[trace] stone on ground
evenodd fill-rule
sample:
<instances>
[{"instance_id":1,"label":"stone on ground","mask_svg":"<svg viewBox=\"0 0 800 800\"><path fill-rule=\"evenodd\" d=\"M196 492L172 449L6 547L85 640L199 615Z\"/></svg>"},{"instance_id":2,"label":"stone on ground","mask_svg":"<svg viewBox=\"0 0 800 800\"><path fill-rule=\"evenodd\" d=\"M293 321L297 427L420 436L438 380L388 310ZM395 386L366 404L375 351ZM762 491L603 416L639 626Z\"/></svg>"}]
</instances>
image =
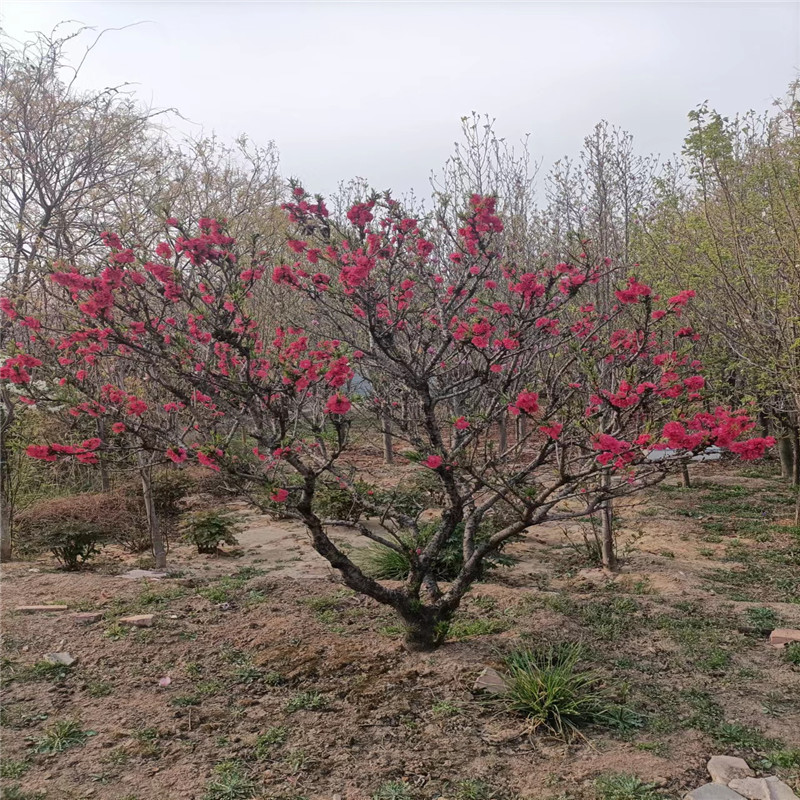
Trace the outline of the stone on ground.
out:
<instances>
[{"instance_id":1,"label":"stone on ground","mask_svg":"<svg viewBox=\"0 0 800 800\"><path fill-rule=\"evenodd\" d=\"M800 642L800 630L796 629L775 629L770 635L769 641L772 646L781 648L790 643Z\"/></svg>"},{"instance_id":2,"label":"stone on ground","mask_svg":"<svg viewBox=\"0 0 800 800\"><path fill-rule=\"evenodd\" d=\"M473 687L473 691L482 691L489 694L498 695L504 694L508 688L505 680L497 671L490 667L486 667L481 673L476 680Z\"/></svg>"},{"instance_id":3,"label":"stone on ground","mask_svg":"<svg viewBox=\"0 0 800 800\"><path fill-rule=\"evenodd\" d=\"M118 619L119 624L130 625L136 627L150 627L153 623L154 615L149 614L147 615L137 615L122 617Z\"/></svg>"},{"instance_id":4,"label":"stone on ground","mask_svg":"<svg viewBox=\"0 0 800 800\"><path fill-rule=\"evenodd\" d=\"M755 774L744 759L741 758L721 755L715 755L708 761L707 768L713 782L721 784L728 785L732 780L752 776Z\"/></svg>"},{"instance_id":5,"label":"stone on ground","mask_svg":"<svg viewBox=\"0 0 800 800\"><path fill-rule=\"evenodd\" d=\"M15 611L23 613L59 612L67 611L68 606L64 605L30 605L28 606L20 606L16 607Z\"/></svg>"},{"instance_id":6,"label":"stone on ground","mask_svg":"<svg viewBox=\"0 0 800 800\"><path fill-rule=\"evenodd\" d=\"M757 778L751 777L739 779L735 779L730 782L730 787L749 800L798 800L796 795L789 786L774 776L764 778Z\"/></svg>"},{"instance_id":7,"label":"stone on ground","mask_svg":"<svg viewBox=\"0 0 800 800\"><path fill-rule=\"evenodd\" d=\"M97 622L102 619L102 612L80 612L70 615L73 621L78 624L91 624Z\"/></svg>"},{"instance_id":8,"label":"stone on ground","mask_svg":"<svg viewBox=\"0 0 800 800\"><path fill-rule=\"evenodd\" d=\"M167 573L155 570L133 569L129 571L121 574L118 576L120 577L128 579L140 579L144 578L155 579L161 579L167 577Z\"/></svg>"},{"instance_id":9,"label":"stone on ground","mask_svg":"<svg viewBox=\"0 0 800 800\"><path fill-rule=\"evenodd\" d=\"M735 791L720 783L710 783L699 787L685 795L684 800L746 800L743 796L739 794Z\"/></svg>"},{"instance_id":10,"label":"stone on ground","mask_svg":"<svg viewBox=\"0 0 800 800\"><path fill-rule=\"evenodd\" d=\"M71 654L67 652L53 652L45 655L45 660L54 664L60 664L66 666L70 666L78 660L71 656Z\"/></svg>"}]
</instances>

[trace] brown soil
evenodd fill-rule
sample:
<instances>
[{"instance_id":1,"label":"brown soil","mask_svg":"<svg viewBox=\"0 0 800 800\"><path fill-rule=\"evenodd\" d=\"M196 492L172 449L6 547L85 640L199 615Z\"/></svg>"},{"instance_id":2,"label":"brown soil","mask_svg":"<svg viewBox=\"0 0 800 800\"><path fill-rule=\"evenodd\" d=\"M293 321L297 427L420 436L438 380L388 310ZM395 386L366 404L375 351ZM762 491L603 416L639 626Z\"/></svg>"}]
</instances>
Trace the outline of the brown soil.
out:
<instances>
[{"instance_id":1,"label":"brown soil","mask_svg":"<svg viewBox=\"0 0 800 800\"><path fill-rule=\"evenodd\" d=\"M605 773L631 773L660 785L666 797L677 797L704 781L705 760L716 751L742 755L755 767L774 750L800 748L800 671L767 644L765 631L748 629L748 608L772 608L785 627L800 627L800 599L789 584L746 587L752 600L707 577L713 569L749 569L748 563L731 563L727 533L717 542L702 526L710 517L693 510L704 491L656 492L623 508L623 538L636 540L619 576L582 568L559 525L543 525L509 550L519 561L476 586L461 612L463 621L493 620L497 633L465 636L429 654L405 652L392 612L341 588L333 571L311 549L300 526L251 516L236 553L201 557L184 545L174 546L169 558L178 577L132 581L117 574L134 565L132 557L108 550L94 570L71 574L57 571L49 557L4 565L2 574L4 655L3 762L27 762L25 774L3 778L4 786L19 786L17 797L137 799L203 798L218 763L235 760L257 785L253 797L367 800L387 781L404 782L412 798L596 798L594 779ZM471 692L473 681L485 665L502 666L502 654L515 646L575 639L588 643L588 664L602 672L611 688L630 687L627 701L642 714L645 726L622 734L592 728L570 745L530 732L524 719ZM728 723L759 731L766 743L725 742L697 717L697 696L711 697ZM32 746L55 721L74 719L94 736L56 755L35 753ZM797 539L776 515L769 541L745 540L754 560ZM772 478L748 478L716 468L715 485L751 487L753 492L780 492L782 486ZM68 651L78 662L60 675L35 676L28 668L52 651ZM124 632L114 621L126 613L154 613L155 627ZM22 615L16 605L67 603L68 613ZM328 704L323 708L290 710L302 693L319 693ZM76 625L69 613L95 609L105 612L102 622ZM257 736L284 727L286 740L257 750ZM702 660L715 648L728 655L718 668ZM692 619L712 622L695 636ZM780 773L791 782L800 771L799 766ZM683 620L679 635L663 620ZM603 616L618 602L622 618ZM209 794L208 798L252 796L248 794ZM341 533L351 546L359 544L353 534Z\"/></svg>"}]
</instances>

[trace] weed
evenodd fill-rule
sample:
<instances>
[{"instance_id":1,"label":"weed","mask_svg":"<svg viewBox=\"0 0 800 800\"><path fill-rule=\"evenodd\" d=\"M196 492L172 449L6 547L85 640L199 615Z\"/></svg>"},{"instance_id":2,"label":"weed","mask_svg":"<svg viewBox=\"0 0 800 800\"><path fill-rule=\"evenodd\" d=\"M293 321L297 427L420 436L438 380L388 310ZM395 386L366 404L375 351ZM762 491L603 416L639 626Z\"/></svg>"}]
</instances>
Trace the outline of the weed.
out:
<instances>
[{"instance_id":1,"label":"weed","mask_svg":"<svg viewBox=\"0 0 800 800\"><path fill-rule=\"evenodd\" d=\"M35 752L47 754L57 754L71 747L83 745L90 736L95 735L93 731L84 731L77 720L59 720L47 727L42 738L35 741Z\"/></svg>"},{"instance_id":2,"label":"weed","mask_svg":"<svg viewBox=\"0 0 800 800\"><path fill-rule=\"evenodd\" d=\"M389 781L382 784L372 796L372 800L414 800L413 794L408 786L405 782L395 781Z\"/></svg>"},{"instance_id":3,"label":"weed","mask_svg":"<svg viewBox=\"0 0 800 800\"><path fill-rule=\"evenodd\" d=\"M636 776L628 774L609 774L598 778L595 784L600 800L658 800L663 796L655 790L655 785L645 783Z\"/></svg>"},{"instance_id":4,"label":"weed","mask_svg":"<svg viewBox=\"0 0 800 800\"><path fill-rule=\"evenodd\" d=\"M461 714L462 712L461 708L457 705L449 701L446 700L440 701L434 704L431 709L432 713L437 716L453 716Z\"/></svg>"},{"instance_id":5,"label":"weed","mask_svg":"<svg viewBox=\"0 0 800 800\"><path fill-rule=\"evenodd\" d=\"M96 682L91 682L86 685L86 690L90 697L98 698L107 696L113 693L113 688L111 684L103 681L94 681Z\"/></svg>"},{"instance_id":6,"label":"weed","mask_svg":"<svg viewBox=\"0 0 800 800\"><path fill-rule=\"evenodd\" d=\"M458 782L454 788L456 793L454 796L455 800L494 800L497 796L494 791L488 784L481 780L473 779L467 779Z\"/></svg>"},{"instance_id":7,"label":"weed","mask_svg":"<svg viewBox=\"0 0 800 800\"><path fill-rule=\"evenodd\" d=\"M256 784L249 775L241 762L235 761L226 761L215 765L214 770L214 775L206 785L206 790L203 800L248 800L256 795L257 788Z\"/></svg>"},{"instance_id":8,"label":"weed","mask_svg":"<svg viewBox=\"0 0 800 800\"><path fill-rule=\"evenodd\" d=\"M268 729L263 733L258 735L254 749L254 755L257 760L264 760L270 756L274 748L283 744L287 740L288 732L286 728L282 726L275 726Z\"/></svg>"},{"instance_id":9,"label":"weed","mask_svg":"<svg viewBox=\"0 0 800 800\"><path fill-rule=\"evenodd\" d=\"M800 642L791 642L784 646L783 653L784 660L788 663L796 666L800 666Z\"/></svg>"},{"instance_id":10,"label":"weed","mask_svg":"<svg viewBox=\"0 0 800 800\"><path fill-rule=\"evenodd\" d=\"M796 768L800 768L800 750L795 749L789 750L776 750L772 752L761 761L760 765L763 770L770 770L776 768L789 769Z\"/></svg>"},{"instance_id":11,"label":"weed","mask_svg":"<svg viewBox=\"0 0 800 800\"><path fill-rule=\"evenodd\" d=\"M17 672L12 672L8 679L9 681L14 680L21 682L27 682L50 681L56 683L64 680L70 673L71 667L65 665L43 660L28 666L23 667Z\"/></svg>"},{"instance_id":12,"label":"weed","mask_svg":"<svg viewBox=\"0 0 800 800\"><path fill-rule=\"evenodd\" d=\"M768 632L779 626L781 618L773 609L766 607L752 607L747 609L746 616L749 624L759 632Z\"/></svg>"},{"instance_id":13,"label":"weed","mask_svg":"<svg viewBox=\"0 0 800 800\"><path fill-rule=\"evenodd\" d=\"M42 792L31 792L23 791L19 785L10 785L3 788L2 796L3 800L42 800L46 797L46 793Z\"/></svg>"},{"instance_id":14,"label":"weed","mask_svg":"<svg viewBox=\"0 0 800 800\"><path fill-rule=\"evenodd\" d=\"M123 638L129 633L129 629L117 622L113 622L104 632L103 635L113 641L116 641Z\"/></svg>"},{"instance_id":15,"label":"weed","mask_svg":"<svg viewBox=\"0 0 800 800\"><path fill-rule=\"evenodd\" d=\"M0 777L5 778L16 779L21 777L30 769L30 765L27 761L19 760L5 759L0 765Z\"/></svg>"},{"instance_id":16,"label":"weed","mask_svg":"<svg viewBox=\"0 0 800 800\"><path fill-rule=\"evenodd\" d=\"M322 710L328 707L329 702L327 698L319 692L311 691L302 691L297 694L288 702L286 707L287 711L292 712L299 710Z\"/></svg>"}]
</instances>

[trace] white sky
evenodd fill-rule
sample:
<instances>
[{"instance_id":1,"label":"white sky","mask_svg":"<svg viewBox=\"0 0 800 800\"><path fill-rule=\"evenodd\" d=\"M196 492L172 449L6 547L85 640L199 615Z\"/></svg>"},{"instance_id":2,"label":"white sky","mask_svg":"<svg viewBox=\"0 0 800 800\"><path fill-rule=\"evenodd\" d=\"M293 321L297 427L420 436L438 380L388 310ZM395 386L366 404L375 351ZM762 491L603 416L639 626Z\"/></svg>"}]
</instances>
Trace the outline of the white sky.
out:
<instances>
[{"instance_id":1,"label":"white sky","mask_svg":"<svg viewBox=\"0 0 800 800\"><path fill-rule=\"evenodd\" d=\"M686 113L705 99L723 113L767 108L797 74L800 63L800 2L585 2L165 2L76 2L0 0L0 24L8 34L24 40L26 31L49 30L60 20L78 20L99 29L143 22L134 28L108 34L90 57L83 76L83 85L99 87L131 81L145 102L178 109L197 126L229 138L245 131L256 142L277 141L284 175L299 175L309 190L329 193L342 180L361 175L376 187L427 194L429 171L445 162L459 133L459 118L473 110L496 117L498 133L514 142L530 131L533 152L547 164L563 154L575 154L595 123L604 118L633 132L639 150L669 155L679 149L687 128Z\"/></svg>"}]
</instances>

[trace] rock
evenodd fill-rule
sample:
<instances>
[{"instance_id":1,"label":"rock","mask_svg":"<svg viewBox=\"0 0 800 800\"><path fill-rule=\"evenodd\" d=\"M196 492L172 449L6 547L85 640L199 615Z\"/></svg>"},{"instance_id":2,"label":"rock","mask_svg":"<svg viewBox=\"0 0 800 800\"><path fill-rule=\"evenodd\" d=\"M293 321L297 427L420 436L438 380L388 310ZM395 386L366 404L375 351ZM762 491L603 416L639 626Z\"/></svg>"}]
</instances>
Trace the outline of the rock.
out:
<instances>
[{"instance_id":1,"label":"rock","mask_svg":"<svg viewBox=\"0 0 800 800\"><path fill-rule=\"evenodd\" d=\"M70 666L76 662L76 659L67 652L53 652L45 655L45 660L54 664L60 664L66 666Z\"/></svg>"},{"instance_id":2,"label":"rock","mask_svg":"<svg viewBox=\"0 0 800 800\"><path fill-rule=\"evenodd\" d=\"M130 625L136 627L151 627L155 616L151 614L146 615L136 615L118 618L118 622L123 625Z\"/></svg>"},{"instance_id":3,"label":"rock","mask_svg":"<svg viewBox=\"0 0 800 800\"><path fill-rule=\"evenodd\" d=\"M31 605L29 606L19 606L15 608L15 611L22 613L62 612L68 610L68 606L64 605Z\"/></svg>"},{"instance_id":4,"label":"rock","mask_svg":"<svg viewBox=\"0 0 800 800\"><path fill-rule=\"evenodd\" d=\"M782 648L787 644L796 642L800 642L800 630L796 629L775 629L770 635L769 642L773 647Z\"/></svg>"},{"instance_id":5,"label":"rock","mask_svg":"<svg viewBox=\"0 0 800 800\"><path fill-rule=\"evenodd\" d=\"M71 615L71 619L77 624L91 624L100 621L103 615L101 612L79 612Z\"/></svg>"},{"instance_id":6,"label":"rock","mask_svg":"<svg viewBox=\"0 0 800 800\"><path fill-rule=\"evenodd\" d=\"M486 667L481 673L476 680L473 687L473 691L482 691L494 695L499 695L504 694L507 690L507 685L505 680L497 671L490 667Z\"/></svg>"},{"instance_id":7,"label":"rock","mask_svg":"<svg viewBox=\"0 0 800 800\"><path fill-rule=\"evenodd\" d=\"M730 787L749 800L799 800L789 786L774 776L759 778L750 777L739 779L735 779L730 782Z\"/></svg>"},{"instance_id":8,"label":"rock","mask_svg":"<svg viewBox=\"0 0 800 800\"><path fill-rule=\"evenodd\" d=\"M724 785L717 783L710 783L699 787L685 795L684 800L745 800L742 795Z\"/></svg>"},{"instance_id":9,"label":"rock","mask_svg":"<svg viewBox=\"0 0 800 800\"><path fill-rule=\"evenodd\" d=\"M167 574L164 572L153 570L134 569L127 572L120 574L119 577L127 579L141 579L146 578L158 580L167 577Z\"/></svg>"},{"instance_id":10,"label":"rock","mask_svg":"<svg viewBox=\"0 0 800 800\"><path fill-rule=\"evenodd\" d=\"M715 755L708 761L707 768L713 782L721 784L728 785L732 780L755 775L747 763L747 762L740 758L731 756Z\"/></svg>"}]
</instances>

